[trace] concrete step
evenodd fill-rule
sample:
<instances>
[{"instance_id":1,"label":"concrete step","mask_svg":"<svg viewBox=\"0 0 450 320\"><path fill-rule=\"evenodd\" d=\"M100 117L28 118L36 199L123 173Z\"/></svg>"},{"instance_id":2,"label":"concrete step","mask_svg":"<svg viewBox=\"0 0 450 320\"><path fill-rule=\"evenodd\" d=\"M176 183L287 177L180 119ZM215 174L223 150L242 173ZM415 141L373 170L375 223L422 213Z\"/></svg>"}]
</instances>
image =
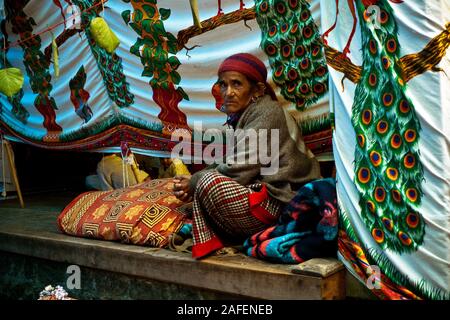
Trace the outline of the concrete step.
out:
<instances>
[{"instance_id":1,"label":"concrete step","mask_svg":"<svg viewBox=\"0 0 450 320\"><path fill-rule=\"evenodd\" d=\"M341 263L334 259L327 259L320 261L310 261L300 265L289 265L273 264L248 257L240 253L230 255L214 256L198 261L194 259L187 253L174 252L166 249L144 247L104 241L73 237L62 234L57 230L56 223L57 212L51 210L0 208L0 250L9 256L9 261L14 261L14 255L30 258L30 263L37 263L33 259L68 265L76 265L96 271L106 273L111 277L118 275L132 279L141 279L152 282L152 286L167 284L175 285L175 288L188 288L192 291L220 293L227 298L234 297L264 299L345 299L346 272ZM207 297L220 298L220 295L204 294L196 297ZM111 298L107 296L95 296L95 292L90 292L92 298ZM139 294L132 297L139 299Z\"/></svg>"}]
</instances>

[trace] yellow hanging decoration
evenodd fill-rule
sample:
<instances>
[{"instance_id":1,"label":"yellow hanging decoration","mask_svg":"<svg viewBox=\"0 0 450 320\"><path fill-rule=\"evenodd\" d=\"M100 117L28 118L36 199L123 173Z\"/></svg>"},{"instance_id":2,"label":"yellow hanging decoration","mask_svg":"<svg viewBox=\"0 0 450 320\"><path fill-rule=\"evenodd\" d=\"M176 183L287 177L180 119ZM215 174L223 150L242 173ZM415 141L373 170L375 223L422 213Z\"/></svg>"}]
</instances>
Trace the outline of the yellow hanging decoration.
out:
<instances>
[{"instance_id":1,"label":"yellow hanging decoration","mask_svg":"<svg viewBox=\"0 0 450 320\"><path fill-rule=\"evenodd\" d=\"M190 3L191 9L194 25L195 25L200 29L202 29L201 22L200 22L198 5L197 0L190 0Z\"/></svg>"},{"instance_id":2,"label":"yellow hanging decoration","mask_svg":"<svg viewBox=\"0 0 450 320\"><path fill-rule=\"evenodd\" d=\"M114 52L114 51L120 43L119 39L117 37L110 28L104 19L100 17L97 17L91 20L90 26L90 30L93 37L95 41L98 45L106 50L110 54Z\"/></svg>"},{"instance_id":3,"label":"yellow hanging decoration","mask_svg":"<svg viewBox=\"0 0 450 320\"><path fill-rule=\"evenodd\" d=\"M0 70L0 92L6 96L11 97L18 93L21 89L23 85L24 79L23 75L20 69L16 68L6 68Z\"/></svg>"},{"instance_id":4,"label":"yellow hanging decoration","mask_svg":"<svg viewBox=\"0 0 450 320\"><path fill-rule=\"evenodd\" d=\"M55 78L58 78L59 76L59 58L58 47L54 36L52 32L52 51L54 70L54 74Z\"/></svg>"}]
</instances>

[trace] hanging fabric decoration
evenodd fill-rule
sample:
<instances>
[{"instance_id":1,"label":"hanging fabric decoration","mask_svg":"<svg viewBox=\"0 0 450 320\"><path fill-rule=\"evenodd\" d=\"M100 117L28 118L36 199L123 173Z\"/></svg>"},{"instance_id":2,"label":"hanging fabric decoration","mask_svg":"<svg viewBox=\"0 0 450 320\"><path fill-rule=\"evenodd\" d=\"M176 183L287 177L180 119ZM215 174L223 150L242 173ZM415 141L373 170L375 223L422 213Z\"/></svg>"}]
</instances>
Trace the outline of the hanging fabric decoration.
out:
<instances>
[{"instance_id":1,"label":"hanging fabric decoration","mask_svg":"<svg viewBox=\"0 0 450 320\"><path fill-rule=\"evenodd\" d=\"M166 31L163 21L168 19L171 13L170 9L162 8L158 8L156 1L151 4L133 0L131 4L134 10L132 14L128 9L121 14L125 22L130 25L135 32L139 35L134 45L130 48L130 52L140 58L141 63L145 66L141 76L152 78L149 82L153 92L153 99L162 110L158 116L164 126L162 130L163 134L169 135L177 129L185 129L190 130L187 122L186 115L179 109L178 105L183 99L190 100L182 87L178 86L181 80L181 77L177 70L181 63L176 56L178 49L177 38L171 33Z\"/></svg>"},{"instance_id":2,"label":"hanging fabric decoration","mask_svg":"<svg viewBox=\"0 0 450 320\"><path fill-rule=\"evenodd\" d=\"M86 81L87 76L83 64L79 69L74 77L69 81L70 95L70 99L75 108L75 113L86 123L92 118L93 112L91 108L88 103L90 97L90 93L86 90L84 88Z\"/></svg>"},{"instance_id":3,"label":"hanging fabric decoration","mask_svg":"<svg viewBox=\"0 0 450 320\"><path fill-rule=\"evenodd\" d=\"M95 41L99 46L103 48L109 53L113 53L115 49L119 46L120 42L118 38L110 28L104 19L100 17L95 17L97 18L92 19L90 26L90 30L93 37Z\"/></svg>"},{"instance_id":4,"label":"hanging fabric decoration","mask_svg":"<svg viewBox=\"0 0 450 320\"><path fill-rule=\"evenodd\" d=\"M49 70L50 62L41 50L42 44L42 40L39 33L35 33L34 28L36 24L33 18L27 15L21 6L15 6L10 8L11 10L9 14L13 33L17 35L20 40L19 44L23 52L23 65L28 77L27 79L29 83L31 91L35 94L33 104L35 108L43 118L43 126L47 132L39 138L47 143L49 141L54 142L59 141L59 137L63 129L56 121L56 110L58 109L56 102L51 92L53 88L51 81L51 76Z\"/></svg>"},{"instance_id":5,"label":"hanging fabric decoration","mask_svg":"<svg viewBox=\"0 0 450 320\"><path fill-rule=\"evenodd\" d=\"M331 78L330 102L336 113L336 130L333 136L334 155L337 171L337 192L340 215L339 257L350 272L381 299L450 299L449 251L441 249L449 247L448 183L444 183L450 162L447 146L448 129L444 125L449 122L446 107L449 103L449 96L437 88L449 87L449 78L428 71L446 71L445 52L450 44L450 25L440 10L446 1L424 1L413 7L394 0L349 1L347 10L340 10L337 0L334 8L340 16L339 21L335 18L332 28L333 45L342 48L342 52L329 47L329 65L335 64L336 68L330 69ZM331 25L333 12L328 8L329 1L323 0L323 25ZM341 93L338 72L342 72L353 83ZM361 66L352 63L350 58L361 61ZM423 32L423 25L434 26ZM372 18L374 7L377 16ZM428 98L432 91L433 99Z\"/></svg>"},{"instance_id":6,"label":"hanging fabric decoration","mask_svg":"<svg viewBox=\"0 0 450 320\"><path fill-rule=\"evenodd\" d=\"M55 78L58 78L59 76L59 56L58 47L53 33L51 33L52 37L52 54L54 69L54 74Z\"/></svg>"},{"instance_id":7,"label":"hanging fabric decoration","mask_svg":"<svg viewBox=\"0 0 450 320\"><path fill-rule=\"evenodd\" d=\"M325 95L328 89L328 72L320 34L310 11L310 3L305 0L255 0L255 7L256 18L262 34L261 39L261 47L267 55L273 72L272 78L275 84L280 87L281 93L285 99L294 103L299 111L303 111L308 107L312 105Z\"/></svg>"},{"instance_id":8,"label":"hanging fabric decoration","mask_svg":"<svg viewBox=\"0 0 450 320\"><path fill-rule=\"evenodd\" d=\"M45 2L41 0L15 1L8 0L4 2L8 12L8 19L5 23L9 39L3 49L11 63L0 67L20 67L24 76L24 87L11 99L1 99L3 111L0 115L0 121L15 137L48 149L104 150L109 153L123 139L140 145L140 149L151 155L159 155L163 152L169 152L175 141L170 140L171 133L178 128L189 130L189 125L202 120L205 129L222 126L227 116L210 108L214 101L210 93L217 67L232 50L250 52L262 58L264 54L259 47L260 29L254 23L255 14L252 1L246 1L249 8L239 13L239 0L228 1L225 14L218 19L213 19L217 9L217 0L197 1L198 8L209 8L210 15L203 17L203 10L200 17L203 28L201 37L188 32L186 37L181 37L182 31L199 30L192 22L191 8L188 1L139 0L103 1L106 10L102 10L102 0L59 0L67 20L67 26L65 31L59 7L53 4L53 0ZM120 46L111 54L98 45L91 33L91 20L99 16L104 19L120 41ZM59 62L60 78L55 80L52 52L50 29L54 34L62 58ZM320 101L320 107L303 116L298 115L298 120L326 112L326 98ZM199 63L198 59L186 59L184 45L196 49L188 52L199 57L208 57L208 63ZM77 76L77 71L83 64L87 78L82 82ZM234 34L229 43L222 41L227 37L221 32ZM311 10L319 17L319 5L312 5ZM323 152L322 144L313 140L314 145ZM251 29L245 26L244 21L250 22ZM222 44L231 45L225 51ZM270 59L264 59L266 66Z\"/></svg>"},{"instance_id":9,"label":"hanging fabric decoration","mask_svg":"<svg viewBox=\"0 0 450 320\"><path fill-rule=\"evenodd\" d=\"M0 70L0 92L6 96L10 98L16 94L21 90L23 85L24 79L23 75L20 69L16 68L7 68Z\"/></svg>"},{"instance_id":10,"label":"hanging fabric decoration","mask_svg":"<svg viewBox=\"0 0 450 320\"><path fill-rule=\"evenodd\" d=\"M192 13L193 21L194 25L201 29L202 28L200 20L199 15L198 3L197 0L190 0L190 5Z\"/></svg>"}]
</instances>

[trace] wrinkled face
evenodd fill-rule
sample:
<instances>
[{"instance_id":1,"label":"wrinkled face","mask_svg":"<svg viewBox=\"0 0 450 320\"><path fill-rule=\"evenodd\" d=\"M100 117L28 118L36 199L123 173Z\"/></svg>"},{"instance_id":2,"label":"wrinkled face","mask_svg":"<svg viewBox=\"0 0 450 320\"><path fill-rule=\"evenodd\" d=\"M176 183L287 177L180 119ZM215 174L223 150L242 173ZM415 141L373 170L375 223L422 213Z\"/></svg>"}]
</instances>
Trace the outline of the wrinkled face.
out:
<instances>
[{"instance_id":1,"label":"wrinkled face","mask_svg":"<svg viewBox=\"0 0 450 320\"><path fill-rule=\"evenodd\" d=\"M220 74L219 77L218 83L225 108L227 114L240 112L244 110L248 107L251 102L252 97L256 90L254 86L247 78L246 76L239 72L233 71L227 71Z\"/></svg>"}]
</instances>

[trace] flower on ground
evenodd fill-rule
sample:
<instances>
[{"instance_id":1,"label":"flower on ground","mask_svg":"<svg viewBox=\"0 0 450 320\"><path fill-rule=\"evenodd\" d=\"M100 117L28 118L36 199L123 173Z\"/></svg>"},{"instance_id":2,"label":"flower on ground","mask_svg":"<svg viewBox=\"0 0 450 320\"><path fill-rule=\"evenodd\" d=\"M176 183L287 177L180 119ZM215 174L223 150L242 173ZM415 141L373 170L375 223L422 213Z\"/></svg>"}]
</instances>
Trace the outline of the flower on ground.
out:
<instances>
[{"instance_id":1,"label":"flower on ground","mask_svg":"<svg viewBox=\"0 0 450 320\"><path fill-rule=\"evenodd\" d=\"M71 298L68 298L68 294L64 289L62 286L57 285L55 288L51 285L47 285L44 289L44 290L40 292L38 301L39 300L68 300Z\"/></svg>"}]
</instances>

